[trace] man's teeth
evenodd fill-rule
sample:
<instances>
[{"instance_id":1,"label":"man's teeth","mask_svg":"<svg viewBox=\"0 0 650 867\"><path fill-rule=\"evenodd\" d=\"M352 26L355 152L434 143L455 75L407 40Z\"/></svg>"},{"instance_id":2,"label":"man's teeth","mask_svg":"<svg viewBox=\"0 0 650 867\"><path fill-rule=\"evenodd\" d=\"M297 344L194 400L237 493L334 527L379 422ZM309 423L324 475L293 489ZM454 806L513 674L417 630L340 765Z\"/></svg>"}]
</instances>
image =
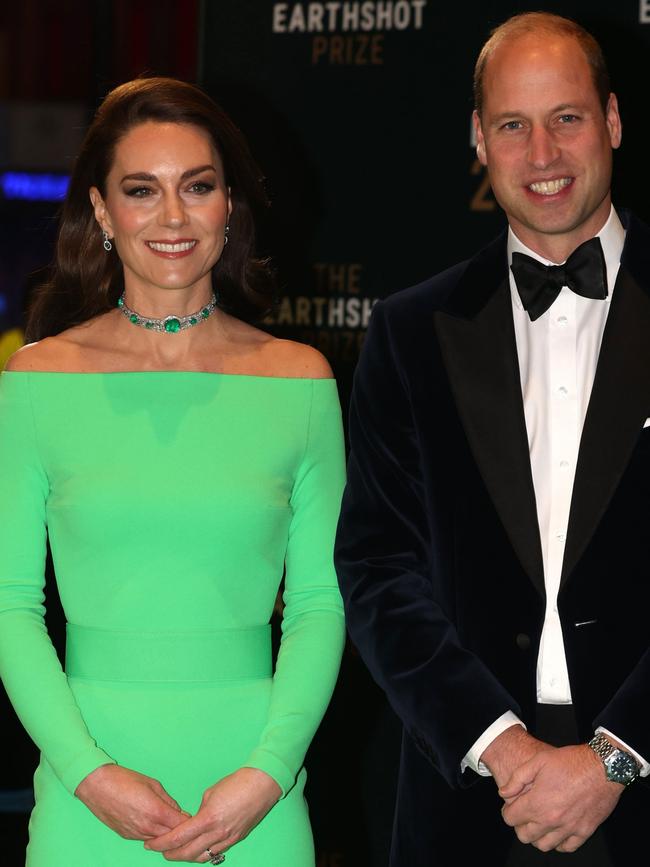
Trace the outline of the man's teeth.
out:
<instances>
[{"instance_id":1,"label":"man's teeth","mask_svg":"<svg viewBox=\"0 0 650 867\"><path fill-rule=\"evenodd\" d=\"M530 190L536 193L544 195L552 195L558 193L563 188L570 184L572 180L571 178L563 178L555 180L538 182L529 185Z\"/></svg>"},{"instance_id":2,"label":"man's teeth","mask_svg":"<svg viewBox=\"0 0 650 867\"><path fill-rule=\"evenodd\" d=\"M191 249L196 245L197 241L187 241L176 243L168 243L152 242L148 242L148 244L152 249L159 252L172 253L184 252Z\"/></svg>"}]
</instances>

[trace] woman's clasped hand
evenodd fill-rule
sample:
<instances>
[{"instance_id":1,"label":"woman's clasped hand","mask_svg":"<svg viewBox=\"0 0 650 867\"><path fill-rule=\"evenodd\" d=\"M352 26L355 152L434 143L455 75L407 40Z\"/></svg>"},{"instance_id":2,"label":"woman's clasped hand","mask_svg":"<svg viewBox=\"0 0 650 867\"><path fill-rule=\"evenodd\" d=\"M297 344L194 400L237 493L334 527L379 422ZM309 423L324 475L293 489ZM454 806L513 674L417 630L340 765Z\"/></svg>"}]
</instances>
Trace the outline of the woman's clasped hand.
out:
<instances>
[{"instance_id":1,"label":"woman's clasped hand","mask_svg":"<svg viewBox=\"0 0 650 867\"><path fill-rule=\"evenodd\" d=\"M243 839L264 817L281 797L282 791L272 777L259 769L244 767L225 777L205 791L198 811L195 816L188 818L157 838L145 842L145 848L161 852L166 859L173 861L191 861L204 862L210 860L209 849L214 853L224 851Z\"/></svg>"},{"instance_id":2,"label":"woman's clasped hand","mask_svg":"<svg viewBox=\"0 0 650 867\"><path fill-rule=\"evenodd\" d=\"M96 769L77 786L76 795L100 820L125 839L142 840L146 849L160 852L167 860L202 863L210 860L209 848L213 853L222 852L241 840L259 823L281 797L282 791L270 775L258 769L244 767L225 777L206 790L196 815L192 816L177 803L158 781L132 770L116 765L108 764Z\"/></svg>"},{"instance_id":3,"label":"woman's clasped hand","mask_svg":"<svg viewBox=\"0 0 650 867\"><path fill-rule=\"evenodd\" d=\"M166 791L159 781L119 765L108 764L99 767L91 773L78 785L75 794L91 811L101 821L125 839L146 840L168 832L190 817Z\"/></svg>"}]
</instances>

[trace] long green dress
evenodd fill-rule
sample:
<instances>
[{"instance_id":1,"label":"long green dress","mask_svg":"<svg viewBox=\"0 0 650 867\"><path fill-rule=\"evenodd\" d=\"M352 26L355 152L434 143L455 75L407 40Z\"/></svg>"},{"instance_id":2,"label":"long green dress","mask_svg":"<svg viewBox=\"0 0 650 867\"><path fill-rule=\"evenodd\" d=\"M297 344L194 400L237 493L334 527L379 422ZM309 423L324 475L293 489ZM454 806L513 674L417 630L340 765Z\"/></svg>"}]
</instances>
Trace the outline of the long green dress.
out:
<instances>
[{"instance_id":1,"label":"long green dress","mask_svg":"<svg viewBox=\"0 0 650 867\"><path fill-rule=\"evenodd\" d=\"M303 757L329 701L337 674L344 635L342 608L332 565L332 545L344 475L340 411L334 381L186 372L101 373L97 374L7 372L0 379L0 669L9 697L43 755L35 777L36 805L31 818L27 864L33 867L134 867L167 863L159 853L145 851L142 842L124 840L96 819L72 793L80 781L97 766L113 761L158 779L183 808L194 814L206 788L243 765L264 770L278 782L284 795L264 820L226 855L230 867L307 867L313 863L313 846L304 796ZM65 674L62 670L43 623L43 584L46 532L49 538L68 626ZM269 622L283 574L285 581L281 648L274 664L271 657Z\"/></svg>"}]
</instances>

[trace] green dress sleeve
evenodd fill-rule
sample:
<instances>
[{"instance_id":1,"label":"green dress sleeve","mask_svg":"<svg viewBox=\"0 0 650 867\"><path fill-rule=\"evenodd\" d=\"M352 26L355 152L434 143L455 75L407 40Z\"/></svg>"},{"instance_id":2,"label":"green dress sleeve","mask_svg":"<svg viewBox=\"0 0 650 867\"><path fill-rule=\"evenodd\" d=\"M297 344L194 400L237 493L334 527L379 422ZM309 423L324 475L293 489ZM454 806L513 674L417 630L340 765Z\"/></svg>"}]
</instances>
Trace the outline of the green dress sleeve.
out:
<instances>
[{"instance_id":1,"label":"green dress sleeve","mask_svg":"<svg viewBox=\"0 0 650 867\"><path fill-rule=\"evenodd\" d=\"M0 375L0 673L10 699L24 726L65 787L72 793L84 777L96 768L114 761L95 744L86 727L48 634L44 621L44 573L46 546L46 507L49 490L48 478L40 459L29 391L30 373L14 372Z\"/></svg>"},{"instance_id":2,"label":"green dress sleeve","mask_svg":"<svg viewBox=\"0 0 650 867\"><path fill-rule=\"evenodd\" d=\"M314 380L305 452L295 478L291 498L292 517L289 529L285 568L284 610L282 622L282 637L274 674L269 717L256 746L245 765L263 770L275 779L285 795L291 789L302 766L307 749L328 705L337 677L345 637L344 614L333 564L333 545L345 475L344 452L340 409L335 383L331 380Z\"/></svg>"}]
</instances>

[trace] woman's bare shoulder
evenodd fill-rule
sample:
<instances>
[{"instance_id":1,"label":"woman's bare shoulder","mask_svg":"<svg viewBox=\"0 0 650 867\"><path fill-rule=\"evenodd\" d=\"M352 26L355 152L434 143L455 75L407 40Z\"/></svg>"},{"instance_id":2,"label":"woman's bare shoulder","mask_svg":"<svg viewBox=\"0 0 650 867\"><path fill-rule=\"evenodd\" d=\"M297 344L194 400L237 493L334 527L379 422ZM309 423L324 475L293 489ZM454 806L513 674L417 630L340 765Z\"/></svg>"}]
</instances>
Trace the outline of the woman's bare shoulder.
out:
<instances>
[{"instance_id":1,"label":"woman's bare shoulder","mask_svg":"<svg viewBox=\"0 0 650 867\"><path fill-rule=\"evenodd\" d=\"M33 371L54 372L61 369L62 354L66 351L65 343L58 336L45 338L37 342L26 345L15 352L8 360L5 366L5 370L26 372Z\"/></svg>"},{"instance_id":2,"label":"woman's bare shoulder","mask_svg":"<svg viewBox=\"0 0 650 867\"><path fill-rule=\"evenodd\" d=\"M299 342L283 339L273 338L268 345L267 351L269 359L272 360L269 366L273 368L273 375L283 377L323 379L332 378L333 374L330 364L322 354L313 347Z\"/></svg>"},{"instance_id":3,"label":"woman's bare shoulder","mask_svg":"<svg viewBox=\"0 0 650 867\"><path fill-rule=\"evenodd\" d=\"M236 371L283 378L307 378L320 379L333 378L333 372L327 360L318 350L304 343L275 337L267 332L250 324L228 317L230 338L233 346L237 347L237 355L241 351L238 361L244 369Z\"/></svg>"},{"instance_id":4,"label":"woman's bare shoulder","mask_svg":"<svg viewBox=\"0 0 650 867\"><path fill-rule=\"evenodd\" d=\"M84 348L87 342L88 333L93 329L93 323L89 322L82 325L72 327L56 335L44 338L38 341L24 346L18 350L10 357L5 366L6 371L58 372L82 370L84 366Z\"/></svg>"}]
</instances>

